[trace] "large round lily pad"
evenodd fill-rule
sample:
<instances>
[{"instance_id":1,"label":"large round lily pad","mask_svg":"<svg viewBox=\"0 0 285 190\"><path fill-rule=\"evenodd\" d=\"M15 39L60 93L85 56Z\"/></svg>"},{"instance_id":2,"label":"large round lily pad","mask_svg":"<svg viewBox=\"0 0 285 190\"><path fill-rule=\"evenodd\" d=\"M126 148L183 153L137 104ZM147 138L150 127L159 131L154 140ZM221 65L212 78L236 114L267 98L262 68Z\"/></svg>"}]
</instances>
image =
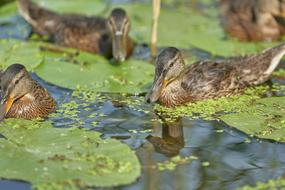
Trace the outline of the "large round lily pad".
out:
<instances>
[{"instance_id":1,"label":"large round lily pad","mask_svg":"<svg viewBox=\"0 0 285 190\"><path fill-rule=\"evenodd\" d=\"M154 66L147 62L135 60L132 59L120 64L112 63L100 56L82 52L79 53L75 50L63 48L42 43L30 42L23 42L15 40L0 40L0 66L3 68L15 63L20 63L25 65L27 69L36 72L40 77L49 82L59 86L74 89L79 86L91 89L97 92L109 92L132 93L132 94L146 92L152 82L154 74Z\"/></svg>"},{"instance_id":2,"label":"large round lily pad","mask_svg":"<svg viewBox=\"0 0 285 190\"><path fill-rule=\"evenodd\" d=\"M285 142L285 97L274 97L270 98L266 98L258 100L253 104L245 111L241 113L229 114L224 115L220 118L229 125L238 129L250 135L255 136L261 138L270 139L278 141Z\"/></svg>"},{"instance_id":3,"label":"large round lily pad","mask_svg":"<svg viewBox=\"0 0 285 190\"><path fill-rule=\"evenodd\" d=\"M128 184L134 181L140 174L140 164L135 154L128 146L123 144L116 140L102 140L99 133L82 129L73 128L67 129L52 128L51 124L39 122L10 119L0 123L0 133L6 138L1 138L0 153L1 153L0 162L0 177L8 179L14 179L28 181L35 187L41 189L76 189L90 187L107 187Z\"/></svg>"}]
</instances>

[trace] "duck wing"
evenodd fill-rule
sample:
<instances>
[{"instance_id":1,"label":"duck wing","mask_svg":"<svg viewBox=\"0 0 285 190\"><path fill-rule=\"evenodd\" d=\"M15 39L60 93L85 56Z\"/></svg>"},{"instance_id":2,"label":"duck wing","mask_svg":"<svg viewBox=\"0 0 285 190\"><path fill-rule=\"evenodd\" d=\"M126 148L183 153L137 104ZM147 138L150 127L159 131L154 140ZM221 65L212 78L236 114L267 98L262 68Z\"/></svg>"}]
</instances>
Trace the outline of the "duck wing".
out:
<instances>
[{"instance_id":1,"label":"duck wing","mask_svg":"<svg viewBox=\"0 0 285 190\"><path fill-rule=\"evenodd\" d=\"M107 24L106 19L94 16L92 17L85 16L73 14L74 15L62 15L60 22L56 27L56 31L52 35L52 40L59 44L64 46L71 47L79 49L93 53L98 53L103 54L106 56L111 55L111 37L107 28Z\"/></svg>"},{"instance_id":2,"label":"duck wing","mask_svg":"<svg viewBox=\"0 0 285 190\"><path fill-rule=\"evenodd\" d=\"M203 61L199 61L191 65L186 69L182 79L181 86L185 91L191 93L191 97L195 100L198 100L208 98L212 98L220 96L230 92L234 89L239 87L236 85L234 85L238 79L235 65L224 62L218 62L205 60Z\"/></svg>"}]
</instances>

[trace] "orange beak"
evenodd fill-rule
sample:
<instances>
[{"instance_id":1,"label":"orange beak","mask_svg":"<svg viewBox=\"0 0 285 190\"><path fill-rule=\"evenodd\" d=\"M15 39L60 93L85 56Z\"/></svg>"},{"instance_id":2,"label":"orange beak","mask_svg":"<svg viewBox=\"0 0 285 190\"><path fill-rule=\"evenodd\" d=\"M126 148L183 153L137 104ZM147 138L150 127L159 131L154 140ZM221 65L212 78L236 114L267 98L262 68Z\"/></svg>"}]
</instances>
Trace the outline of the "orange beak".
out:
<instances>
[{"instance_id":1,"label":"orange beak","mask_svg":"<svg viewBox=\"0 0 285 190\"><path fill-rule=\"evenodd\" d=\"M9 111L11 107L14 102L15 99L9 96L3 101L3 102L0 106L0 121L4 119L6 115Z\"/></svg>"}]
</instances>

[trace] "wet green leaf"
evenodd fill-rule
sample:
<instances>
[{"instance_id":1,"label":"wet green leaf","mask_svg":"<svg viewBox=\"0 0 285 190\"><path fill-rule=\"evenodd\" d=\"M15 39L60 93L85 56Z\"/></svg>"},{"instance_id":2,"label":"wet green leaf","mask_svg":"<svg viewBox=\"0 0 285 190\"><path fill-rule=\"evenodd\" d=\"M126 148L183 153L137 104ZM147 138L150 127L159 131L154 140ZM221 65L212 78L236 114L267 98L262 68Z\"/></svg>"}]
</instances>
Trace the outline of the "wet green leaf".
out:
<instances>
[{"instance_id":1,"label":"wet green leaf","mask_svg":"<svg viewBox=\"0 0 285 190\"><path fill-rule=\"evenodd\" d=\"M109 92L132 93L132 94L146 92L152 82L154 73L154 66L149 63L132 59L120 64L112 63L108 62L104 57L83 52L78 53L77 51L49 45L42 43L30 42L28 43L15 40L0 40L0 64L1 68L4 68L11 64L18 63L24 64L29 70L32 70L37 73L40 77L49 82L59 86L68 88L75 89L79 86L91 89L96 92Z\"/></svg>"},{"instance_id":2,"label":"wet green leaf","mask_svg":"<svg viewBox=\"0 0 285 190\"><path fill-rule=\"evenodd\" d=\"M26 66L28 70L31 70L40 64L43 60L43 55L41 55L37 45L34 43L30 42L28 43L15 40L0 40L0 67L3 68L7 67L9 65L16 63L20 63Z\"/></svg>"},{"instance_id":3,"label":"wet green leaf","mask_svg":"<svg viewBox=\"0 0 285 190\"><path fill-rule=\"evenodd\" d=\"M43 122L8 119L0 124L0 132L5 138L0 138L0 177L8 179L14 179L28 181L35 187L39 189L46 189L45 186L55 190L61 187L64 189L76 189L95 186L106 187L128 184L134 181L140 174L140 164L135 154L128 146L123 144L116 140L102 140L99 133L76 128L64 129L52 128L50 123Z\"/></svg>"},{"instance_id":4,"label":"wet green leaf","mask_svg":"<svg viewBox=\"0 0 285 190\"><path fill-rule=\"evenodd\" d=\"M229 125L238 129L248 134L261 138L270 139L278 141L285 142L285 97L273 97L271 98L266 98L258 100L247 109L245 109L242 113L228 114L221 116L221 119Z\"/></svg>"},{"instance_id":5,"label":"wet green leaf","mask_svg":"<svg viewBox=\"0 0 285 190\"><path fill-rule=\"evenodd\" d=\"M47 81L60 86L69 88L74 89L78 86L92 89L93 91L106 92L137 93L146 92L153 80L154 66L146 62L134 60L129 60L119 65L111 64L101 57L85 53L81 53L81 55L77 58L75 62L84 63L83 65L60 61L54 60L50 60L46 59L45 62L35 69L35 72L42 78Z\"/></svg>"}]
</instances>

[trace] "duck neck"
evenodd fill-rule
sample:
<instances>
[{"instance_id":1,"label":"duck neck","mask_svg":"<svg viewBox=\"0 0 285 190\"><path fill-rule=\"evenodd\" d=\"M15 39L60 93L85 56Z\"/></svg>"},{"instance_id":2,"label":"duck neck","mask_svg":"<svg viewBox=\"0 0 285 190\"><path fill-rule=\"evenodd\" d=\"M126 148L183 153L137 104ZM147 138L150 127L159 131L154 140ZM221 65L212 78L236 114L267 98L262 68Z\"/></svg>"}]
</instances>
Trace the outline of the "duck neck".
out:
<instances>
[{"instance_id":1,"label":"duck neck","mask_svg":"<svg viewBox=\"0 0 285 190\"><path fill-rule=\"evenodd\" d=\"M169 84L162 90L161 97L159 98L159 102L163 104L162 105L169 107L172 107L183 104L184 100L184 91L181 86L181 78L179 77L177 78Z\"/></svg>"}]
</instances>

